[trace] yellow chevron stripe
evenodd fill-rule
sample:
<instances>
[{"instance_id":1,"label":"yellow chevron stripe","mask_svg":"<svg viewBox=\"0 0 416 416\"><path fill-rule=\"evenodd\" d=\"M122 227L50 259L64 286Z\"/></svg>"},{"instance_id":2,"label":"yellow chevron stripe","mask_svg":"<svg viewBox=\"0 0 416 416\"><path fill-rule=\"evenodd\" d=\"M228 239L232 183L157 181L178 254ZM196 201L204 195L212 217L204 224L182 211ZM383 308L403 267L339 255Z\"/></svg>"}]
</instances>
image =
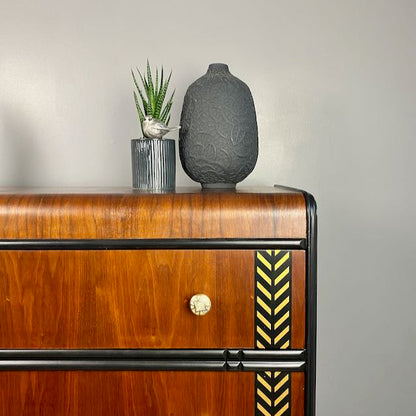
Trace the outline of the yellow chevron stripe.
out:
<instances>
[{"instance_id":1,"label":"yellow chevron stripe","mask_svg":"<svg viewBox=\"0 0 416 416\"><path fill-rule=\"evenodd\" d=\"M260 252L257 252L257 256L258 260L260 260L262 264L266 267L271 271L272 271L272 266L270 262L264 258Z\"/></svg>"},{"instance_id":2,"label":"yellow chevron stripe","mask_svg":"<svg viewBox=\"0 0 416 416\"><path fill-rule=\"evenodd\" d=\"M257 304L261 306L270 316L272 312L272 311L270 307L259 297L257 295Z\"/></svg>"},{"instance_id":3,"label":"yellow chevron stripe","mask_svg":"<svg viewBox=\"0 0 416 416\"><path fill-rule=\"evenodd\" d=\"M287 381L288 383L289 377L289 375L287 375L275 386L274 391L275 392L277 392Z\"/></svg>"},{"instance_id":4,"label":"yellow chevron stripe","mask_svg":"<svg viewBox=\"0 0 416 416\"><path fill-rule=\"evenodd\" d=\"M270 407L272 405L272 401L259 389L257 389L257 393L259 397L260 396Z\"/></svg>"},{"instance_id":5,"label":"yellow chevron stripe","mask_svg":"<svg viewBox=\"0 0 416 416\"><path fill-rule=\"evenodd\" d=\"M274 343L275 344L277 344L289 331L289 326L286 326L286 328L280 332L280 334L275 338Z\"/></svg>"},{"instance_id":6,"label":"yellow chevron stripe","mask_svg":"<svg viewBox=\"0 0 416 416\"><path fill-rule=\"evenodd\" d=\"M288 251L275 265L274 269L275 271L284 263L289 259L290 254Z\"/></svg>"},{"instance_id":7,"label":"yellow chevron stripe","mask_svg":"<svg viewBox=\"0 0 416 416\"><path fill-rule=\"evenodd\" d=\"M289 395L289 388L288 388L275 400L274 405L275 406L277 406L283 399Z\"/></svg>"},{"instance_id":8,"label":"yellow chevron stripe","mask_svg":"<svg viewBox=\"0 0 416 416\"><path fill-rule=\"evenodd\" d=\"M258 410L260 410L263 415L266 416L271 416L273 415L269 415L271 414L265 410L267 409L264 409L258 402L257 405Z\"/></svg>"},{"instance_id":9,"label":"yellow chevron stripe","mask_svg":"<svg viewBox=\"0 0 416 416\"><path fill-rule=\"evenodd\" d=\"M287 282L275 295L275 300L277 300L285 291L289 289L289 282Z\"/></svg>"},{"instance_id":10,"label":"yellow chevron stripe","mask_svg":"<svg viewBox=\"0 0 416 416\"><path fill-rule=\"evenodd\" d=\"M289 274L289 265L283 272L279 274L279 275L275 280L274 284L275 286L285 277Z\"/></svg>"},{"instance_id":11,"label":"yellow chevron stripe","mask_svg":"<svg viewBox=\"0 0 416 416\"><path fill-rule=\"evenodd\" d=\"M289 304L289 296L287 297L276 307L274 312L276 316L279 312L279 311Z\"/></svg>"},{"instance_id":12,"label":"yellow chevron stripe","mask_svg":"<svg viewBox=\"0 0 416 416\"><path fill-rule=\"evenodd\" d=\"M257 333L262 336L262 338L268 342L270 345L272 341L270 337L271 336L268 336L259 326L255 327L257 328Z\"/></svg>"},{"instance_id":13,"label":"yellow chevron stripe","mask_svg":"<svg viewBox=\"0 0 416 416\"><path fill-rule=\"evenodd\" d=\"M257 311L256 315L259 320L270 330L271 330L271 323L258 311Z\"/></svg>"},{"instance_id":14,"label":"yellow chevron stripe","mask_svg":"<svg viewBox=\"0 0 416 416\"><path fill-rule=\"evenodd\" d=\"M274 328L275 330L285 321L289 318L289 311L288 311L275 323Z\"/></svg>"},{"instance_id":15,"label":"yellow chevron stripe","mask_svg":"<svg viewBox=\"0 0 416 416\"><path fill-rule=\"evenodd\" d=\"M272 377L272 373L269 371L265 372L265 374L269 376L271 378Z\"/></svg>"},{"instance_id":16,"label":"yellow chevron stripe","mask_svg":"<svg viewBox=\"0 0 416 416\"><path fill-rule=\"evenodd\" d=\"M257 285L256 285L259 290L260 290L270 301L272 297L269 291L266 290L263 285L262 286L260 282L257 282Z\"/></svg>"},{"instance_id":17,"label":"yellow chevron stripe","mask_svg":"<svg viewBox=\"0 0 416 416\"><path fill-rule=\"evenodd\" d=\"M261 342L257 340L256 344L259 349L265 349L265 347L262 343L261 345Z\"/></svg>"},{"instance_id":18,"label":"yellow chevron stripe","mask_svg":"<svg viewBox=\"0 0 416 416\"><path fill-rule=\"evenodd\" d=\"M275 372L274 374L274 378L278 378L278 376L282 373L280 372Z\"/></svg>"},{"instance_id":19,"label":"yellow chevron stripe","mask_svg":"<svg viewBox=\"0 0 416 416\"><path fill-rule=\"evenodd\" d=\"M285 403L287 404L279 410L280 411L276 413L275 416L281 416L289 407L289 403Z\"/></svg>"},{"instance_id":20,"label":"yellow chevron stripe","mask_svg":"<svg viewBox=\"0 0 416 416\"><path fill-rule=\"evenodd\" d=\"M271 257L272 255L276 256L282 251L280 250L266 250L266 251Z\"/></svg>"},{"instance_id":21,"label":"yellow chevron stripe","mask_svg":"<svg viewBox=\"0 0 416 416\"><path fill-rule=\"evenodd\" d=\"M272 283L272 282L269 276L268 276L264 273L262 269L257 266L257 272L259 276L261 276L270 286Z\"/></svg>"},{"instance_id":22,"label":"yellow chevron stripe","mask_svg":"<svg viewBox=\"0 0 416 416\"><path fill-rule=\"evenodd\" d=\"M282 345L281 348L282 349L287 349L289 346L289 341L288 341Z\"/></svg>"},{"instance_id":23,"label":"yellow chevron stripe","mask_svg":"<svg viewBox=\"0 0 416 416\"><path fill-rule=\"evenodd\" d=\"M261 377L258 373L257 376L257 380L270 392L272 392L271 386L265 381L263 377Z\"/></svg>"}]
</instances>

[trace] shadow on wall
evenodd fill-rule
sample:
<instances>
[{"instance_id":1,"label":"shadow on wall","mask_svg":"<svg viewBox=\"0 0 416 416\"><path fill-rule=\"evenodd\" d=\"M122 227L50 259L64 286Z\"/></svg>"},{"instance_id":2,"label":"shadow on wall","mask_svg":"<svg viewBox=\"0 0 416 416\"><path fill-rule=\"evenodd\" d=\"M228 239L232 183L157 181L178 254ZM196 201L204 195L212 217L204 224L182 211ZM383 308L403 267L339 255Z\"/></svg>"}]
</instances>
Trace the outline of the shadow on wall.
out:
<instances>
[{"instance_id":1,"label":"shadow on wall","mask_svg":"<svg viewBox=\"0 0 416 416\"><path fill-rule=\"evenodd\" d=\"M39 143L35 128L31 128L33 124L27 114L21 111L3 106L0 109L1 130L0 139L0 185L5 186L27 186L34 185L36 180L36 173L43 170L40 165L39 150L36 143Z\"/></svg>"}]
</instances>

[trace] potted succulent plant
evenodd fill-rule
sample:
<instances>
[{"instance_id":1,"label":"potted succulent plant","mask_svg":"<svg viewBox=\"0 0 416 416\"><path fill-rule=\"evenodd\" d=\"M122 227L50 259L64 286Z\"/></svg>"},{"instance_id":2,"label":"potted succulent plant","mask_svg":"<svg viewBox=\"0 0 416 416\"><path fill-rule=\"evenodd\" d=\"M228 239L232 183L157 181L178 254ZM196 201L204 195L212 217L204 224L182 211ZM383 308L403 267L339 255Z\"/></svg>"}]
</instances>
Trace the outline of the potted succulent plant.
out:
<instances>
[{"instance_id":1,"label":"potted succulent plant","mask_svg":"<svg viewBox=\"0 0 416 416\"><path fill-rule=\"evenodd\" d=\"M131 71L136 89L133 93L143 137L131 140L133 188L144 190L158 190L162 191L173 190L175 186L176 169L175 140L171 139L164 139L163 136L169 132L180 128L181 126L169 127L171 109L175 90L166 101L166 99L171 77L171 72L165 80L163 66L160 72L156 67L154 78L148 60L146 71L143 75L136 67L138 77ZM138 78L142 82L139 86Z\"/></svg>"}]
</instances>

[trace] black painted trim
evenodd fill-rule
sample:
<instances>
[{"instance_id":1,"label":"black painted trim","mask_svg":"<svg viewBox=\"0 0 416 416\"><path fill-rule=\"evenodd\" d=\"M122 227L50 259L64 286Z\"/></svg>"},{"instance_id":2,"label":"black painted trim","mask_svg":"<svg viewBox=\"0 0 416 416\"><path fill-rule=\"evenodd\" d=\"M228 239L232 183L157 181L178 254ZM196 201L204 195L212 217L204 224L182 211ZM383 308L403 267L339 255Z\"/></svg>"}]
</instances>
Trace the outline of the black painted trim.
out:
<instances>
[{"instance_id":1,"label":"black painted trim","mask_svg":"<svg viewBox=\"0 0 416 416\"><path fill-rule=\"evenodd\" d=\"M227 354L227 350L223 349L2 349L0 352L0 360L14 359L31 360L29 359L62 360L76 360L113 359L120 360L125 359L138 360L142 359L159 360L173 360L177 359L182 360L226 360Z\"/></svg>"},{"instance_id":2,"label":"black painted trim","mask_svg":"<svg viewBox=\"0 0 416 416\"><path fill-rule=\"evenodd\" d=\"M0 360L0 370L24 370L28 371L37 370L61 370L65 371L69 370L102 371L111 370L150 371L159 370L172 371L176 370L181 371L226 371L226 361L180 360L118 360L114 359L110 360L106 359L80 360L76 359L72 360Z\"/></svg>"},{"instance_id":3,"label":"black painted trim","mask_svg":"<svg viewBox=\"0 0 416 416\"><path fill-rule=\"evenodd\" d=\"M0 250L95 250L156 249L276 249L282 248L289 249L306 249L307 245L306 239L65 239L30 239L26 240L10 239L0 240Z\"/></svg>"},{"instance_id":4,"label":"black painted trim","mask_svg":"<svg viewBox=\"0 0 416 416\"><path fill-rule=\"evenodd\" d=\"M304 192L307 214L307 246L306 257L307 265L306 288L306 308L307 312L306 319L306 364L305 409L305 416L316 416L316 352L317 330L317 208L315 199L311 194Z\"/></svg>"},{"instance_id":5,"label":"black painted trim","mask_svg":"<svg viewBox=\"0 0 416 416\"><path fill-rule=\"evenodd\" d=\"M265 361L301 361L305 360L305 350L228 350L228 356L229 360L249 360L256 361L254 360Z\"/></svg>"},{"instance_id":6,"label":"black painted trim","mask_svg":"<svg viewBox=\"0 0 416 416\"><path fill-rule=\"evenodd\" d=\"M268 361L259 362L249 361L214 361L192 360L109 360L102 359L86 360L52 360L47 359L43 360L0 360L0 371L48 371L52 370L61 371L72 371L77 370L92 371L120 371L124 370L135 371L236 371L252 372L267 371L303 371L306 365L304 361L296 362L284 361L280 362Z\"/></svg>"},{"instance_id":7,"label":"black painted trim","mask_svg":"<svg viewBox=\"0 0 416 416\"><path fill-rule=\"evenodd\" d=\"M205 350L181 350L177 349L169 350L165 349L159 350L102 349L96 350L67 350L56 349L52 350L0 350L0 370L122 370L147 371L145 370L194 371L304 371L306 364L304 360L305 350L280 351L236 350L219 349Z\"/></svg>"},{"instance_id":8,"label":"black painted trim","mask_svg":"<svg viewBox=\"0 0 416 416\"><path fill-rule=\"evenodd\" d=\"M279 362L273 361L247 361L235 362L231 361L227 363L227 369L230 371L262 372L265 371L277 371L282 372L303 371L306 365L305 361L283 361Z\"/></svg>"}]
</instances>

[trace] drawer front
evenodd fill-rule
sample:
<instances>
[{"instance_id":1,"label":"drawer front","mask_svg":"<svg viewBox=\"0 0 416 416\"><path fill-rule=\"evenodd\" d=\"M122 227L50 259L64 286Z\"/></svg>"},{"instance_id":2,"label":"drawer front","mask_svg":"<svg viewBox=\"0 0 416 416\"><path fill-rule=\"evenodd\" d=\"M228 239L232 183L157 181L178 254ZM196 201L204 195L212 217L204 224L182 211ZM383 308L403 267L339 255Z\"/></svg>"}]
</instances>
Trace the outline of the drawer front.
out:
<instances>
[{"instance_id":1,"label":"drawer front","mask_svg":"<svg viewBox=\"0 0 416 416\"><path fill-rule=\"evenodd\" d=\"M304 373L285 374L289 377L290 394L284 394L286 387L280 388L277 384L282 377L276 378L271 372L272 377L276 382L272 381L265 375L265 381L258 388L255 374L250 373L178 372L43 372L0 372L0 416L30 415L49 416L69 416L118 415L187 416L280 415L304 416ZM255 400L255 390L261 388L263 392L260 400ZM276 391L269 392L266 383L270 383L270 390L279 387Z\"/></svg>"},{"instance_id":2,"label":"drawer front","mask_svg":"<svg viewBox=\"0 0 416 416\"><path fill-rule=\"evenodd\" d=\"M288 333L277 325L282 313L277 302L277 273L282 271L276 264L281 260L273 253L244 250L77 250L23 251L0 251L0 349L83 348L262 348L271 349L282 348L303 349L305 345L305 255L303 250L290 251L290 267L283 279L289 279L289 303L280 308L288 308L290 328ZM194 316L189 307L189 299L196 293L205 293L211 300L211 310L204 316ZM286 332L280 337L286 342L275 343L280 331ZM265 273L272 279L269 289ZM270 305L263 310L264 303Z\"/></svg>"}]
</instances>

